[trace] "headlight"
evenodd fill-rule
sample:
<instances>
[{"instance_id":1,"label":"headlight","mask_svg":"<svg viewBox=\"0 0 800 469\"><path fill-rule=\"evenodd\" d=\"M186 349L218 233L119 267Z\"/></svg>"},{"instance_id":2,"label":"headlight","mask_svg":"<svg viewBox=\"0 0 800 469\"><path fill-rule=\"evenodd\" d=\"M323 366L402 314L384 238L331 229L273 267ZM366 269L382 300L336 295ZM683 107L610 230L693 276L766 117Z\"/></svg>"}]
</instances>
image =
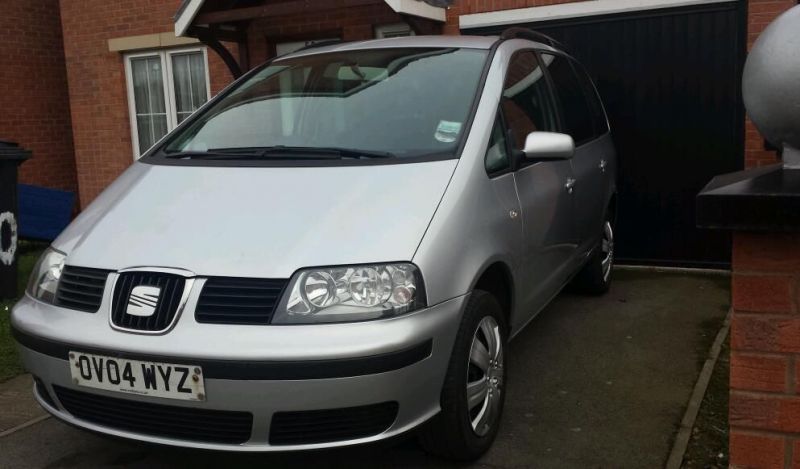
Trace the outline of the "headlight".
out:
<instances>
[{"instance_id":1,"label":"headlight","mask_svg":"<svg viewBox=\"0 0 800 469\"><path fill-rule=\"evenodd\" d=\"M272 321L273 324L327 323L363 321L386 318L408 313L425 306L425 294L421 276L417 267L409 263L387 264L307 269L298 272L294 275L277 311Z\"/></svg>"},{"instance_id":2,"label":"headlight","mask_svg":"<svg viewBox=\"0 0 800 469\"><path fill-rule=\"evenodd\" d=\"M27 290L28 294L37 299L44 302L53 303L55 299L55 295L59 280L64 266L65 256L64 254L49 248L44 253L37 262L34 267L28 283Z\"/></svg>"}]
</instances>

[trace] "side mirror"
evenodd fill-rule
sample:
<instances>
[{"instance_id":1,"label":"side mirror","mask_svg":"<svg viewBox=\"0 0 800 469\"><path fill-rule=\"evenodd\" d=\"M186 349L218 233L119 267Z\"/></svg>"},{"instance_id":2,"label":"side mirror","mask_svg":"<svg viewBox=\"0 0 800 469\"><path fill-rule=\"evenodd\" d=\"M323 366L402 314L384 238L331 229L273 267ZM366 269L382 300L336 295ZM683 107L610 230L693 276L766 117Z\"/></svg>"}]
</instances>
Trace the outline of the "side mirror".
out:
<instances>
[{"instance_id":1,"label":"side mirror","mask_svg":"<svg viewBox=\"0 0 800 469\"><path fill-rule=\"evenodd\" d=\"M575 149L574 141L570 135L559 133L539 131L531 132L526 138L525 145L523 152L528 160L557 160L570 159L574 155Z\"/></svg>"}]
</instances>

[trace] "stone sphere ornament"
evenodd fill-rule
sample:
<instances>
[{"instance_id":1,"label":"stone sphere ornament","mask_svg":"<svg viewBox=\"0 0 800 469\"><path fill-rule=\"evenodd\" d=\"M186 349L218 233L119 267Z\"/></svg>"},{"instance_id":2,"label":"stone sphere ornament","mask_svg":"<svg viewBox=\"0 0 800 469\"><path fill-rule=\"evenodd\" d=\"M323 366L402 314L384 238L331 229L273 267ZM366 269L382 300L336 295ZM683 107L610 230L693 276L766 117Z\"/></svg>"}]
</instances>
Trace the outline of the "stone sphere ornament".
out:
<instances>
[{"instance_id":1,"label":"stone sphere ornament","mask_svg":"<svg viewBox=\"0 0 800 469\"><path fill-rule=\"evenodd\" d=\"M770 143L783 150L784 168L800 168L800 6L795 6L781 15L766 28L756 41L749 54L745 64L743 78L743 92L744 104L751 119L760 132Z\"/></svg>"}]
</instances>

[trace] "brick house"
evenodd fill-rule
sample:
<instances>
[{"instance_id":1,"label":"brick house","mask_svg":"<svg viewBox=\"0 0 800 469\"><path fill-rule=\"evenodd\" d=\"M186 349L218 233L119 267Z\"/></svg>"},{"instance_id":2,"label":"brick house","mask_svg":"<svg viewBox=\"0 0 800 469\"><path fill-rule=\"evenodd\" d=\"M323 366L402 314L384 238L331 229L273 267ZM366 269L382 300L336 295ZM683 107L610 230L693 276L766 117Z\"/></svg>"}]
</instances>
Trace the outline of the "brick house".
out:
<instances>
[{"instance_id":1,"label":"brick house","mask_svg":"<svg viewBox=\"0 0 800 469\"><path fill-rule=\"evenodd\" d=\"M797 4L798 0L429 0L122 0L111 2L92 0L6 0L0 9L0 136L32 150L35 157L21 167L22 182L75 191L84 208L149 146L241 73L273 57L323 39L351 41L411 34L493 34L512 25L532 26L558 39L589 68L606 103L620 154L622 175L619 241L622 256L633 262L724 267L734 270L732 385L732 465L743 467L782 467L800 459L800 402L798 398L800 322L791 316L800 312L798 236L709 233L694 229L694 196L713 175L777 162L776 155L745 116L738 88L746 50L777 15ZM642 163L638 150L648 148L650 159Z\"/></svg>"}]
</instances>

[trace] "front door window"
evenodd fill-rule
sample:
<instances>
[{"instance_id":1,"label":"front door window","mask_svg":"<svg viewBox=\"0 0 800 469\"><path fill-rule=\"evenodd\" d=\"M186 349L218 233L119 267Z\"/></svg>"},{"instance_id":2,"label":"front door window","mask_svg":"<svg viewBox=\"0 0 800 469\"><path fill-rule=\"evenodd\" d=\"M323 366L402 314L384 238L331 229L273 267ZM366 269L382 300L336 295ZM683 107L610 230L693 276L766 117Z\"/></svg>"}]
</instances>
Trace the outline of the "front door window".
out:
<instances>
[{"instance_id":1,"label":"front door window","mask_svg":"<svg viewBox=\"0 0 800 469\"><path fill-rule=\"evenodd\" d=\"M515 54L510 63L505 82L501 103L507 124L513 135L512 143L517 150L523 150L527 135L534 131L557 131L557 120L552 103L550 91L542 69L535 53L531 51L526 51Z\"/></svg>"}]
</instances>

